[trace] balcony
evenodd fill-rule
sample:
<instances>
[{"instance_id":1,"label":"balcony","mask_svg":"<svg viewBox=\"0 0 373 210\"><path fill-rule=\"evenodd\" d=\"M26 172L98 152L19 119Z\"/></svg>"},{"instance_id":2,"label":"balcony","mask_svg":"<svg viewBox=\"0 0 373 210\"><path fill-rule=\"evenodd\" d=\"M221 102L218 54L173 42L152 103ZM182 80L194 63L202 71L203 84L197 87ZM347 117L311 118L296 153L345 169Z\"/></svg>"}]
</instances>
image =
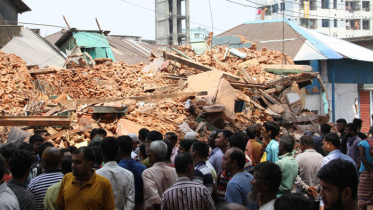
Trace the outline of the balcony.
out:
<instances>
[{"instance_id":1,"label":"balcony","mask_svg":"<svg viewBox=\"0 0 373 210\"><path fill-rule=\"evenodd\" d=\"M317 6L314 2L314 4L310 4L310 10L317 10ZM304 4L300 4L299 8L301 9L299 10L304 10Z\"/></svg>"}]
</instances>

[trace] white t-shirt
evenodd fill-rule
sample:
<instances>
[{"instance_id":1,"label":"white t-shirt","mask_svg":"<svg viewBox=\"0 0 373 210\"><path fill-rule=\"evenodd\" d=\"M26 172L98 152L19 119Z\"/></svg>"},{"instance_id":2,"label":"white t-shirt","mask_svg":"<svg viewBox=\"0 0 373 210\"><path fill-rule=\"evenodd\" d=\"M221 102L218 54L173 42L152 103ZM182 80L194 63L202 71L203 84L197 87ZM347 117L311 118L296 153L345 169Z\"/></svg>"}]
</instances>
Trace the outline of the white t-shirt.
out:
<instances>
[{"instance_id":1,"label":"white t-shirt","mask_svg":"<svg viewBox=\"0 0 373 210\"><path fill-rule=\"evenodd\" d=\"M274 204L276 200L277 199L274 199L270 201L265 204L258 209L260 210L274 210Z\"/></svg>"}]
</instances>

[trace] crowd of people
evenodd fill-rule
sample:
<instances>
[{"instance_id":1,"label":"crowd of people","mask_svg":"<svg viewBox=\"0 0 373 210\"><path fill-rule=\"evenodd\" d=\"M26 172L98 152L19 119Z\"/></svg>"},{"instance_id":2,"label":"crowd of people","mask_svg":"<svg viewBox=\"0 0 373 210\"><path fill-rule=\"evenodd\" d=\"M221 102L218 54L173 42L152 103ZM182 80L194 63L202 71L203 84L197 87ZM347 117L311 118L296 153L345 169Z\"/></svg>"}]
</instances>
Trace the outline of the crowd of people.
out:
<instances>
[{"instance_id":1,"label":"crowd of people","mask_svg":"<svg viewBox=\"0 0 373 210\"><path fill-rule=\"evenodd\" d=\"M59 150L39 135L31 136L28 143L24 143L17 148L8 145L0 147L0 209L41 210L50 210L141 209L163 209L167 210L198 209L301 210L323 209L328 210L366 210L368 205L373 204L373 141L361 132L362 121L356 118L351 124L340 118L335 125L338 132L331 132L332 128L329 124L322 124L319 136L307 131L300 139L281 131L280 125L272 121L250 126L244 131L217 130L210 133L207 143L199 140L194 132L187 133L181 141L174 132L161 133L144 128L135 133L117 137L108 137L104 129L93 129L90 136L91 140L89 146L77 148L73 146ZM373 134L373 128L368 135Z\"/></svg>"}]
</instances>

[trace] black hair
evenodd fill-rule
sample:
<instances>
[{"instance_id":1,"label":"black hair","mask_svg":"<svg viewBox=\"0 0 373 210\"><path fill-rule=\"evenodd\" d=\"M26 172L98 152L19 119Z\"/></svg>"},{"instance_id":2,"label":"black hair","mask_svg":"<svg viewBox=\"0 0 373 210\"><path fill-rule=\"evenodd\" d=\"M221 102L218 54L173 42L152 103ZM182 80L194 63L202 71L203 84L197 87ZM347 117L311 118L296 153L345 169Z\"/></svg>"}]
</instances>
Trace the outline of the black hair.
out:
<instances>
[{"instance_id":1,"label":"black hair","mask_svg":"<svg viewBox=\"0 0 373 210\"><path fill-rule=\"evenodd\" d=\"M313 147L314 145L314 140L311 136L307 135L305 135L300 138L300 142L301 144L305 144L307 146Z\"/></svg>"},{"instance_id":2,"label":"black hair","mask_svg":"<svg viewBox=\"0 0 373 210\"><path fill-rule=\"evenodd\" d=\"M281 169L280 168L277 164L270 162L266 161L258 164L255 166L254 171L255 172L265 181L268 182L269 187L273 193L277 193L278 190L281 183L282 175Z\"/></svg>"},{"instance_id":3,"label":"black hair","mask_svg":"<svg viewBox=\"0 0 373 210\"><path fill-rule=\"evenodd\" d=\"M33 162L33 158L32 154L28 151L27 150L19 149L12 154L9 160L9 166L13 177L17 178L21 178L27 173L31 166Z\"/></svg>"},{"instance_id":4,"label":"black hair","mask_svg":"<svg viewBox=\"0 0 373 210\"><path fill-rule=\"evenodd\" d=\"M276 199L276 200L274 204L274 210L310 210L314 209L314 204L308 199L303 196L303 195L295 193L288 193Z\"/></svg>"},{"instance_id":5,"label":"black hair","mask_svg":"<svg viewBox=\"0 0 373 210\"><path fill-rule=\"evenodd\" d=\"M193 145L194 141L189 139L184 139L186 140L181 140L179 144L179 146L184 148L187 152L189 152L192 145Z\"/></svg>"},{"instance_id":6,"label":"black hair","mask_svg":"<svg viewBox=\"0 0 373 210\"><path fill-rule=\"evenodd\" d=\"M354 123L349 123L345 126L349 128L349 130L355 131L353 132L356 134L358 130L358 126Z\"/></svg>"},{"instance_id":7,"label":"black hair","mask_svg":"<svg viewBox=\"0 0 373 210\"><path fill-rule=\"evenodd\" d=\"M38 135L34 135L30 137L29 142L31 144L33 144L37 142L43 142L44 140L44 138L42 136Z\"/></svg>"},{"instance_id":8,"label":"black hair","mask_svg":"<svg viewBox=\"0 0 373 210\"><path fill-rule=\"evenodd\" d=\"M77 149L73 152L73 155L76 155L82 153L84 157L84 159L88 162L92 162L93 165L95 162L95 154L94 150L90 147L86 146L82 146L84 147L81 147Z\"/></svg>"},{"instance_id":9,"label":"black hair","mask_svg":"<svg viewBox=\"0 0 373 210\"><path fill-rule=\"evenodd\" d=\"M187 166L190 165L193 167L194 165L193 159L190 153L186 152L187 153L178 154L175 159L175 163L174 161L176 172L179 174L185 174L186 172Z\"/></svg>"},{"instance_id":10,"label":"black hair","mask_svg":"<svg viewBox=\"0 0 373 210\"><path fill-rule=\"evenodd\" d=\"M229 156L231 160L231 162L235 160L236 162L237 160L237 164L239 168L239 169L243 169L245 166L246 161L246 157L244 152L236 149L233 149L233 150L230 154Z\"/></svg>"},{"instance_id":11,"label":"black hair","mask_svg":"<svg viewBox=\"0 0 373 210\"><path fill-rule=\"evenodd\" d=\"M362 120L358 118L354 118L353 121L353 123L357 125L358 128L361 128L362 126L363 121Z\"/></svg>"},{"instance_id":12,"label":"black hair","mask_svg":"<svg viewBox=\"0 0 373 210\"><path fill-rule=\"evenodd\" d=\"M46 142L42 143L39 147L39 152L38 152L40 160L42 157L42 155L45 149L49 147L53 147L55 146L51 143L49 142Z\"/></svg>"},{"instance_id":13,"label":"black hair","mask_svg":"<svg viewBox=\"0 0 373 210\"><path fill-rule=\"evenodd\" d=\"M124 154L126 155L130 155L132 151L133 145L133 141L131 137L127 135L123 135L123 136L118 137L119 146Z\"/></svg>"},{"instance_id":14,"label":"black hair","mask_svg":"<svg viewBox=\"0 0 373 210\"><path fill-rule=\"evenodd\" d=\"M105 137L101 142L101 147L103 155L110 161L115 161L117 157L118 153L119 145L119 141L114 137Z\"/></svg>"},{"instance_id":15,"label":"black hair","mask_svg":"<svg viewBox=\"0 0 373 210\"><path fill-rule=\"evenodd\" d=\"M21 150L25 150L31 152L31 151L35 151L35 148L32 144L24 143L17 149Z\"/></svg>"},{"instance_id":16,"label":"black hair","mask_svg":"<svg viewBox=\"0 0 373 210\"><path fill-rule=\"evenodd\" d=\"M168 132L164 135L166 136L167 135L171 136L171 140L174 141L176 141L177 143L178 138L176 134L173 132Z\"/></svg>"},{"instance_id":17,"label":"black hair","mask_svg":"<svg viewBox=\"0 0 373 210\"><path fill-rule=\"evenodd\" d=\"M95 135L103 135L101 136L106 137L107 135L106 129L105 131L103 128L98 128L96 131Z\"/></svg>"},{"instance_id":18,"label":"black hair","mask_svg":"<svg viewBox=\"0 0 373 210\"><path fill-rule=\"evenodd\" d=\"M201 141L197 141L193 143L192 147L193 149L191 150L195 151L200 158L204 159L208 157L209 148L207 144Z\"/></svg>"},{"instance_id":19,"label":"black hair","mask_svg":"<svg viewBox=\"0 0 373 210\"><path fill-rule=\"evenodd\" d=\"M139 149L144 157L145 159L149 156L146 154L146 147L144 143L142 143L141 145L140 143Z\"/></svg>"},{"instance_id":20,"label":"black hair","mask_svg":"<svg viewBox=\"0 0 373 210\"><path fill-rule=\"evenodd\" d=\"M253 125L246 128L246 134L249 138L250 139L255 139L256 135L256 127L257 126Z\"/></svg>"},{"instance_id":21,"label":"black hair","mask_svg":"<svg viewBox=\"0 0 373 210\"><path fill-rule=\"evenodd\" d=\"M69 146L68 149L69 149L71 154L73 154L73 152L78 148L74 146Z\"/></svg>"},{"instance_id":22,"label":"black hair","mask_svg":"<svg viewBox=\"0 0 373 210\"><path fill-rule=\"evenodd\" d=\"M96 134L97 128L95 128L91 130L90 135L90 139L93 140L93 138Z\"/></svg>"},{"instance_id":23,"label":"black hair","mask_svg":"<svg viewBox=\"0 0 373 210\"><path fill-rule=\"evenodd\" d=\"M97 164L101 165L103 161L103 156L101 147L97 146L90 147L93 149L93 150L95 154L95 159L94 163Z\"/></svg>"},{"instance_id":24,"label":"black hair","mask_svg":"<svg viewBox=\"0 0 373 210\"><path fill-rule=\"evenodd\" d=\"M263 125L268 133L268 131L271 131L271 135L270 137L271 139L275 139L278 134L280 130L280 126L275 122L273 121L268 121L263 124Z\"/></svg>"},{"instance_id":25,"label":"black hair","mask_svg":"<svg viewBox=\"0 0 373 210\"><path fill-rule=\"evenodd\" d=\"M149 129L143 128L141 129L140 129L138 133L139 135L138 136L140 140L145 141L149 132L151 131L147 130Z\"/></svg>"},{"instance_id":26,"label":"black hair","mask_svg":"<svg viewBox=\"0 0 373 210\"><path fill-rule=\"evenodd\" d=\"M63 158L65 152L69 152L71 151L67 148L63 148L58 150L60 151L60 152Z\"/></svg>"},{"instance_id":27,"label":"black hair","mask_svg":"<svg viewBox=\"0 0 373 210\"><path fill-rule=\"evenodd\" d=\"M168 140L163 140L163 141L167 146L167 153L165 159L166 160L170 160L171 158L172 152L173 146L172 148L172 143Z\"/></svg>"},{"instance_id":28,"label":"black hair","mask_svg":"<svg viewBox=\"0 0 373 210\"><path fill-rule=\"evenodd\" d=\"M64 175L65 174L72 172L72 156L70 155L66 156L64 156L61 160L61 171Z\"/></svg>"},{"instance_id":29,"label":"black hair","mask_svg":"<svg viewBox=\"0 0 373 210\"><path fill-rule=\"evenodd\" d=\"M0 149L0 154L6 159L4 160L9 160L9 159L14 151L15 151L14 148L9 145L5 145L7 146L2 146Z\"/></svg>"},{"instance_id":30,"label":"black hair","mask_svg":"<svg viewBox=\"0 0 373 210\"><path fill-rule=\"evenodd\" d=\"M354 200L358 199L357 198L357 193L359 180L357 171L354 165L350 162L346 160L338 159L334 159L336 160L332 160L321 168L317 176L320 180L324 181L328 181L332 184L336 186L338 188L339 192L343 191L345 188L350 187L352 192L350 197Z\"/></svg>"},{"instance_id":31,"label":"black hair","mask_svg":"<svg viewBox=\"0 0 373 210\"><path fill-rule=\"evenodd\" d=\"M232 131L228 130L219 130L217 133L217 134L222 133L223 133L224 138L228 138L229 140L229 137L233 135Z\"/></svg>"},{"instance_id":32,"label":"black hair","mask_svg":"<svg viewBox=\"0 0 373 210\"><path fill-rule=\"evenodd\" d=\"M321 125L321 131L323 134L327 134L330 133L331 128L332 127L328 124L325 123Z\"/></svg>"},{"instance_id":33,"label":"black hair","mask_svg":"<svg viewBox=\"0 0 373 210\"><path fill-rule=\"evenodd\" d=\"M0 154L0 180L2 180L6 171L7 166L5 158Z\"/></svg>"},{"instance_id":34,"label":"black hair","mask_svg":"<svg viewBox=\"0 0 373 210\"><path fill-rule=\"evenodd\" d=\"M343 123L345 126L347 123L348 122L344 119L342 118L340 119L339 119L335 122L338 123Z\"/></svg>"},{"instance_id":35,"label":"black hair","mask_svg":"<svg viewBox=\"0 0 373 210\"><path fill-rule=\"evenodd\" d=\"M147 136L147 141L151 142L157 140L163 140L163 136L162 133L161 133L158 131L152 130L154 131L150 131Z\"/></svg>"},{"instance_id":36,"label":"black hair","mask_svg":"<svg viewBox=\"0 0 373 210\"><path fill-rule=\"evenodd\" d=\"M340 146L340 140L337 134L338 133L329 133L325 135L324 140L328 142L331 142L334 147L339 148Z\"/></svg>"},{"instance_id":37,"label":"black hair","mask_svg":"<svg viewBox=\"0 0 373 210\"><path fill-rule=\"evenodd\" d=\"M293 136L289 135L285 135L280 138L280 143L284 145L284 148L286 152L292 152L294 148L295 142L295 140Z\"/></svg>"},{"instance_id":38,"label":"black hair","mask_svg":"<svg viewBox=\"0 0 373 210\"><path fill-rule=\"evenodd\" d=\"M242 136L243 135L235 134L229 137L229 143L230 147L235 147L241 149L243 151L245 151L247 142L245 140Z\"/></svg>"}]
</instances>

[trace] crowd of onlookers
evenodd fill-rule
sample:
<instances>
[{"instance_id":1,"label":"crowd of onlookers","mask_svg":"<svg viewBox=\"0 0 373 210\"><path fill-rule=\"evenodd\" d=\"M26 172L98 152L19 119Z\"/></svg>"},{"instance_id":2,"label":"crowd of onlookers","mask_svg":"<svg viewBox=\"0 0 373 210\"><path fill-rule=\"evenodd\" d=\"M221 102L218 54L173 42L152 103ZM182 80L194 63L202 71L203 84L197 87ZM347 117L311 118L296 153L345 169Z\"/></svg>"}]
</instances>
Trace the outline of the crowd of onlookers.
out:
<instances>
[{"instance_id":1,"label":"crowd of onlookers","mask_svg":"<svg viewBox=\"0 0 373 210\"><path fill-rule=\"evenodd\" d=\"M161 133L143 128L136 133L116 137L108 137L104 129L92 129L89 146L77 148L73 146L59 150L39 135L30 136L29 142L14 148L11 144L0 147L0 209L40 210L45 209L61 210L128 209L216 209L285 210L311 210L315 209L344 210L367 209L367 205L373 204L373 141L361 132L362 121L356 118L351 124L340 118L335 125L338 132L331 132L332 128L329 124L322 124L319 135L307 132L299 139L282 130L278 123L271 121L247 127L245 131L233 132L229 130L217 130L210 133L207 143L200 141L194 132L187 133L181 141L174 132ZM373 134L373 128L367 135Z\"/></svg>"}]
</instances>

